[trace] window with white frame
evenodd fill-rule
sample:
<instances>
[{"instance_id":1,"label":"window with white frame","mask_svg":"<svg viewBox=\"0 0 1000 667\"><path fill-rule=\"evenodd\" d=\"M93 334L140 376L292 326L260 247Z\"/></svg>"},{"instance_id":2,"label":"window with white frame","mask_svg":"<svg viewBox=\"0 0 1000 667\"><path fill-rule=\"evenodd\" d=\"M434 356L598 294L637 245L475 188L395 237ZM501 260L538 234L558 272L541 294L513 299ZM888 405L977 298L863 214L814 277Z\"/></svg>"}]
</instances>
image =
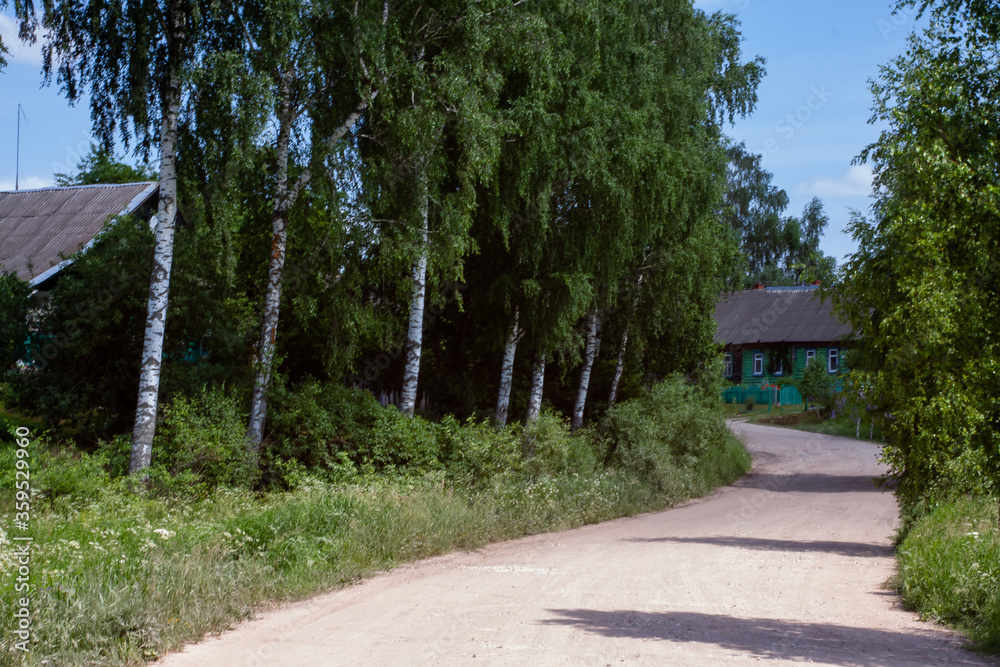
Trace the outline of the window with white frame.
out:
<instances>
[{"instance_id":1,"label":"window with white frame","mask_svg":"<svg viewBox=\"0 0 1000 667\"><path fill-rule=\"evenodd\" d=\"M754 353L753 364L753 375L763 375L764 358L764 354L762 352Z\"/></svg>"},{"instance_id":2,"label":"window with white frame","mask_svg":"<svg viewBox=\"0 0 1000 667\"><path fill-rule=\"evenodd\" d=\"M809 363L815 358L816 354L816 349L810 349L806 350L805 363L808 368Z\"/></svg>"},{"instance_id":3,"label":"window with white frame","mask_svg":"<svg viewBox=\"0 0 1000 667\"><path fill-rule=\"evenodd\" d=\"M838 371L839 367L839 350L835 348L831 348L828 352L828 372L833 373Z\"/></svg>"},{"instance_id":4,"label":"window with white frame","mask_svg":"<svg viewBox=\"0 0 1000 667\"><path fill-rule=\"evenodd\" d=\"M724 377L730 378L733 374L733 355L730 353L724 353Z\"/></svg>"},{"instance_id":5,"label":"window with white frame","mask_svg":"<svg viewBox=\"0 0 1000 667\"><path fill-rule=\"evenodd\" d=\"M774 368L774 375L779 376L783 375L784 369L784 358L778 354L774 360L773 364Z\"/></svg>"}]
</instances>

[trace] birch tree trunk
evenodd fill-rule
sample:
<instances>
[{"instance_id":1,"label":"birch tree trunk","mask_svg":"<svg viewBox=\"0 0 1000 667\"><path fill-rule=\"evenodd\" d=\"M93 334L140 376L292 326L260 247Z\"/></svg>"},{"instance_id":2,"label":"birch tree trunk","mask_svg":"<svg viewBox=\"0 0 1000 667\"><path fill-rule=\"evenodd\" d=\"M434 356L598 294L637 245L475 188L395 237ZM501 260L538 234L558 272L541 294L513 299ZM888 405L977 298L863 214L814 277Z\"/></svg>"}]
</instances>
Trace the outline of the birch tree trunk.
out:
<instances>
[{"instance_id":1,"label":"birch tree trunk","mask_svg":"<svg viewBox=\"0 0 1000 667\"><path fill-rule=\"evenodd\" d=\"M129 466L129 474L135 474L150 467L158 406L158 396L171 272L177 203L176 160L176 144L178 132L178 119L181 96L180 68L176 63L171 66L162 104L160 143L159 195L153 264L148 296L146 324L140 374L136 416L134 425ZM183 13L175 10L173 24L175 42L183 38Z\"/></svg>"},{"instance_id":2,"label":"birch tree trunk","mask_svg":"<svg viewBox=\"0 0 1000 667\"><path fill-rule=\"evenodd\" d=\"M576 400L571 421L571 429L575 431L582 426L589 385L593 367L600 347L600 333L602 317L598 311L593 311L588 318L588 327L583 367L581 373Z\"/></svg>"},{"instance_id":3,"label":"birch tree trunk","mask_svg":"<svg viewBox=\"0 0 1000 667\"><path fill-rule=\"evenodd\" d=\"M536 354L533 368L531 389L529 398L526 422L529 423L538 419L540 413L543 393L543 387L546 363L546 355L540 351L540 347L536 347Z\"/></svg>"},{"instance_id":4,"label":"birch tree trunk","mask_svg":"<svg viewBox=\"0 0 1000 667\"><path fill-rule=\"evenodd\" d=\"M612 379L608 402L609 407L614 405L617 394L617 390L623 371L628 338L628 328L626 327L619 347L617 361L614 373Z\"/></svg>"},{"instance_id":5,"label":"birch tree trunk","mask_svg":"<svg viewBox=\"0 0 1000 667\"><path fill-rule=\"evenodd\" d=\"M509 402L512 387L513 371L516 348L524 332L519 327L519 308L516 307L505 347L501 373L501 379L498 400L495 413L495 422L501 429L505 426L507 421Z\"/></svg>"},{"instance_id":6,"label":"birch tree trunk","mask_svg":"<svg viewBox=\"0 0 1000 667\"><path fill-rule=\"evenodd\" d=\"M272 219L272 242L262 332L258 349L254 388L248 430L248 445L253 452L258 452L262 442L267 410L266 399L272 373L280 306L282 279L287 247L287 234L288 216L300 192L311 181L311 168L305 167L293 187L288 188L288 161L291 127L294 120L289 87L293 73L289 71L282 78L282 101L278 117L282 119L276 146L278 162L275 198ZM339 127L326 139L326 149L331 150L346 135L362 116L368 105L378 94L378 90L373 90L367 100L362 100Z\"/></svg>"},{"instance_id":7,"label":"birch tree trunk","mask_svg":"<svg viewBox=\"0 0 1000 667\"><path fill-rule=\"evenodd\" d=\"M422 336L426 290L426 279L428 255L428 222L429 208L426 173L420 177L423 178L421 200L422 233L420 255L412 270L412 280L413 284L406 347L406 358L403 377L400 410L408 416L413 416L415 410L422 343Z\"/></svg>"},{"instance_id":8,"label":"birch tree trunk","mask_svg":"<svg viewBox=\"0 0 1000 667\"><path fill-rule=\"evenodd\" d=\"M248 431L248 439L251 450L257 454L261 445L266 414L266 399L272 370L279 316L283 269L286 257L288 216L293 202L289 196L288 183L288 158L292 119L292 109L289 86L292 73L286 70L282 78L282 96L278 116L280 126L276 144L277 167L275 196L272 217L272 238L268 277L263 315L263 326L258 352Z\"/></svg>"}]
</instances>

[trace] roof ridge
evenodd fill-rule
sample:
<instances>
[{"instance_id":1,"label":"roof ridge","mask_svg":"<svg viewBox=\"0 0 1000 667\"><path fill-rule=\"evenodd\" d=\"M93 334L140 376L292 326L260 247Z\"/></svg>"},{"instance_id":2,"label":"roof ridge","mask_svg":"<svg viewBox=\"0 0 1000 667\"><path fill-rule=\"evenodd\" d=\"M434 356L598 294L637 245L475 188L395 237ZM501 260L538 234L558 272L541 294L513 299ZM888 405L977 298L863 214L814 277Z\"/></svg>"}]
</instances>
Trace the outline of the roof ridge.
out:
<instances>
[{"instance_id":1,"label":"roof ridge","mask_svg":"<svg viewBox=\"0 0 1000 667\"><path fill-rule=\"evenodd\" d=\"M141 181L125 183L101 184L76 185L70 186L50 186L42 188L7 190L0 191L0 194L17 194L47 191L70 190L94 188L109 188L135 186L147 186L159 183L155 181Z\"/></svg>"}]
</instances>

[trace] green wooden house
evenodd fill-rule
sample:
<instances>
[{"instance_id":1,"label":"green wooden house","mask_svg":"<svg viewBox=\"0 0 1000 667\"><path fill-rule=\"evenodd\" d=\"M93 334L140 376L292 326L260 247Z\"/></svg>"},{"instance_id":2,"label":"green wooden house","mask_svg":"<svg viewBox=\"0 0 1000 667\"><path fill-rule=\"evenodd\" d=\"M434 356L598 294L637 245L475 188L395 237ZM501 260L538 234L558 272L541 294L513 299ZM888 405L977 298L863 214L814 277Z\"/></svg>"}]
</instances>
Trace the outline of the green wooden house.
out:
<instances>
[{"instance_id":1,"label":"green wooden house","mask_svg":"<svg viewBox=\"0 0 1000 667\"><path fill-rule=\"evenodd\" d=\"M766 385L793 386L800 380L807 363L815 357L825 364L828 372L835 377L835 386L841 390L848 361L848 352L853 335L852 328L833 316L830 303L820 300L815 286L763 288L748 290L730 295L719 302L715 310L716 331L715 342L722 346L724 353L724 375L732 384L747 387L758 387Z\"/></svg>"}]
</instances>

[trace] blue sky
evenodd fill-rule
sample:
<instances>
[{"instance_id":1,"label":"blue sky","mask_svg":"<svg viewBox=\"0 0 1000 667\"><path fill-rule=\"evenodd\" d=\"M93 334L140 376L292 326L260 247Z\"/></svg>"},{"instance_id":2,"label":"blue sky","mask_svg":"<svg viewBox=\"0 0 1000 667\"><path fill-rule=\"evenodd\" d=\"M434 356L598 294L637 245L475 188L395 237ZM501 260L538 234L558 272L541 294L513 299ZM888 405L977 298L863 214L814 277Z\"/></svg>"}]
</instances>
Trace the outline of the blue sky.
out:
<instances>
[{"instance_id":1,"label":"blue sky","mask_svg":"<svg viewBox=\"0 0 1000 667\"><path fill-rule=\"evenodd\" d=\"M719 10L736 14L742 23L745 56L761 55L767 59L767 75L759 89L759 103L753 116L727 129L728 134L765 158L765 167L774 174L774 184L788 191L791 202L788 213L797 215L813 196L821 197L831 221L821 247L840 262L855 247L844 230L851 208L866 209L870 202L870 168L850 165L859 152L878 137L879 128L868 124L871 102L868 80L878 75L878 68L906 48L906 37L916 24L912 14L902 13L894 16L888 0L841 0L837 2L792 2L785 0L699 0L695 5L708 12ZM41 50L23 47L16 39L16 29L9 15L0 14L0 32L11 49L7 69L0 76L0 191L14 188L17 104L22 103L28 120L21 125L20 186L25 188L51 186L54 172L71 171L88 148L91 128L87 103L70 107L55 86L41 87Z\"/></svg>"}]
</instances>

